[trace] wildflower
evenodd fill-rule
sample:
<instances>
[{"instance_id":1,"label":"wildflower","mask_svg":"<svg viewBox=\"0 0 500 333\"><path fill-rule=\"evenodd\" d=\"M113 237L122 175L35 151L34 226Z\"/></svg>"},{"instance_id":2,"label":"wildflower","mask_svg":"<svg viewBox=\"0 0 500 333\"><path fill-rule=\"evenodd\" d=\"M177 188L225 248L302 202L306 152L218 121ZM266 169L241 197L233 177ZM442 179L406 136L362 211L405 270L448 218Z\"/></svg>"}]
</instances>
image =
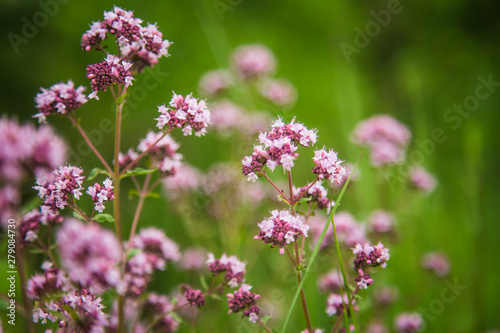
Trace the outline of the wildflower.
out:
<instances>
[{"instance_id":1,"label":"wildflower","mask_svg":"<svg viewBox=\"0 0 500 333\"><path fill-rule=\"evenodd\" d=\"M117 57L110 54L102 62L87 66L87 78L91 79L91 83L92 93L87 97L98 99L97 93L99 90L106 91L108 87L121 84L127 87L132 84L132 80L134 80L130 73L130 68L132 64Z\"/></svg>"},{"instance_id":2,"label":"wildflower","mask_svg":"<svg viewBox=\"0 0 500 333\"><path fill-rule=\"evenodd\" d=\"M120 168L124 168L134 161L139 157L139 154L131 148L127 151L128 152L124 154L120 152L118 156L118 161Z\"/></svg>"},{"instance_id":3,"label":"wildflower","mask_svg":"<svg viewBox=\"0 0 500 333\"><path fill-rule=\"evenodd\" d=\"M110 231L102 229L98 224L86 224L74 219L67 219L57 233L57 243L60 249L62 266L68 271L70 279L78 283L85 288L90 288L95 291L99 292L111 287L115 287L119 285L120 273L117 264L121 258L121 248L114 234Z\"/></svg>"},{"instance_id":4,"label":"wildflower","mask_svg":"<svg viewBox=\"0 0 500 333\"><path fill-rule=\"evenodd\" d=\"M201 307L205 305L205 298L202 291L198 289L192 289L191 287L187 286L183 286L182 288L184 291L184 296L189 305L192 306Z\"/></svg>"},{"instance_id":5,"label":"wildflower","mask_svg":"<svg viewBox=\"0 0 500 333\"><path fill-rule=\"evenodd\" d=\"M433 175L428 172L422 167L415 167L410 170L410 181L413 186L417 189L424 193L429 193L433 192L437 184L437 182Z\"/></svg>"},{"instance_id":6,"label":"wildflower","mask_svg":"<svg viewBox=\"0 0 500 333\"><path fill-rule=\"evenodd\" d=\"M383 244L380 241L376 246L372 246L367 243L363 247L358 243L352 252L356 255L356 258L354 264L356 270L362 269L364 270L370 267L375 267L380 266L384 269L387 265L390 255L389 254L389 249L385 248Z\"/></svg>"},{"instance_id":7,"label":"wildflower","mask_svg":"<svg viewBox=\"0 0 500 333\"><path fill-rule=\"evenodd\" d=\"M396 288L390 287L382 287L374 292L374 297L377 302L381 305L387 305L392 303L397 299L398 295L398 291Z\"/></svg>"},{"instance_id":8,"label":"wildflower","mask_svg":"<svg viewBox=\"0 0 500 333\"><path fill-rule=\"evenodd\" d=\"M246 264L238 260L236 256L228 256L224 253L220 259L216 259L212 253L208 253L208 259L206 262L208 269L212 274L216 275L224 273L224 277L230 287L236 287L244 282L244 274L246 273L245 268Z\"/></svg>"},{"instance_id":9,"label":"wildflower","mask_svg":"<svg viewBox=\"0 0 500 333\"><path fill-rule=\"evenodd\" d=\"M43 216L38 209L35 209L30 212L25 214L18 222L19 227L20 239L19 246L23 247L37 239L38 237L37 233L39 229L41 224L45 225L49 224L53 224L62 222L62 218L57 214L50 216Z\"/></svg>"},{"instance_id":10,"label":"wildflower","mask_svg":"<svg viewBox=\"0 0 500 333\"><path fill-rule=\"evenodd\" d=\"M145 291L148 283L149 283L155 270L164 270L168 261L176 261L180 260L180 254L177 244L168 238L161 230L154 228L141 229L143 230L131 240L131 248L140 251L127 261L123 285L126 293L128 295L137 297Z\"/></svg>"},{"instance_id":11,"label":"wildflower","mask_svg":"<svg viewBox=\"0 0 500 333\"><path fill-rule=\"evenodd\" d=\"M269 243L274 247L280 247L280 254L284 254L285 250L284 249L287 245L293 243L302 235L307 236L307 232L311 226L304 224L301 217L291 215L288 210L283 210L281 211L275 210L271 212L272 216L268 219L265 219L260 223L258 225L260 229L259 234L253 238L256 239L260 239L264 241L264 243Z\"/></svg>"},{"instance_id":12,"label":"wildflower","mask_svg":"<svg viewBox=\"0 0 500 333\"><path fill-rule=\"evenodd\" d=\"M421 262L424 268L433 272L439 277L445 277L449 274L450 268L450 264L449 260L445 254L438 252L428 252L422 257Z\"/></svg>"},{"instance_id":13,"label":"wildflower","mask_svg":"<svg viewBox=\"0 0 500 333\"><path fill-rule=\"evenodd\" d=\"M356 144L369 147L371 150L371 161L374 166L381 166L391 164L397 164L402 162L404 158L404 151L410 140L411 134L407 127L402 124L395 119L388 115L378 115L359 123L356 127L353 134L353 140Z\"/></svg>"},{"instance_id":14,"label":"wildflower","mask_svg":"<svg viewBox=\"0 0 500 333\"><path fill-rule=\"evenodd\" d=\"M339 272L335 270L332 270L327 273L319 277L318 282L319 289L323 292L334 292L338 291L341 287L344 288L344 283L343 278L339 273Z\"/></svg>"},{"instance_id":15,"label":"wildflower","mask_svg":"<svg viewBox=\"0 0 500 333\"><path fill-rule=\"evenodd\" d=\"M247 125L245 115L242 109L238 106L227 100L222 100L211 105L211 120L215 129L221 132L226 133L232 131L238 131Z\"/></svg>"},{"instance_id":16,"label":"wildflower","mask_svg":"<svg viewBox=\"0 0 500 333\"><path fill-rule=\"evenodd\" d=\"M163 134L159 132L157 133L150 131L145 138L140 141L137 150L143 152L149 149L148 153L162 174L162 175L167 176L174 175L181 164L182 155L177 152L179 145L171 136L167 134L159 141L158 140ZM154 146L152 145L157 141L158 141Z\"/></svg>"},{"instance_id":17,"label":"wildflower","mask_svg":"<svg viewBox=\"0 0 500 333\"><path fill-rule=\"evenodd\" d=\"M369 224L371 229L376 232L380 233L384 233L388 232L392 230L395 223L395 219L393 215L387 211L381 210L376 210L371 213L368 219Z\"/></svg>"},{"instance_id":18,"label":"wildflower","mask_svg":"<svg viewBox=\"0 0 500 333\"><path fill-rule=\"evenodd\" d=\"M397 316L395 320L395 329L400 333L414 333L419 332L424 328L424 323L422 317L420 313L415 312L413 313L402 313Z\"/></svg>"},{"instance_id":19,"label":"wildflower","mask_svg":"<svg viewBox=\"0 0 500 333\"><path fill-rule=\"evenodd\" d=\"M369 323L367 328L366 331L368 333L389 333L389 332L388 328L381 322L376 320Z\"/></svg>"},{"instance_id":20,"label":"wildflower","mask_svg":"<svg viewBox=\"0 0 500 333\"><path fill-rule=\"evenodd\" d=\"M291 107L295 102L297 97L297 93L295 89L292 84L285 80L278 79L265 79L259 87L259 91L262 96L274 104L278 106L286 106Z\"/></svg>"},{"instance_id":21,"label":"wildflower","mask_svg":"<svg viewBox=\"0 0 500 333\"><path fill-rule=\"evenodd\" d=\"M331 205L330 200L327 195L327 190L322 186L321 182L317 182L311 186L308 184L300 188L293 188L293 193L295 200L303 193L307 190L307 192L301 196L303 198L310 198L310 203L315 203L318 209L329 209Z\"/></svg>"},{"instance_id":22,"label":"wildflower","mask_svg":"<svg viewBox=\"0 0 500 333\"><path fill-rule=\"evenodd\" d=\"M315 156L313 160L316 165L313 169L313 173L316 174L318 179L327 179L331 181L331 183L335 182L339 185L342 181L343 177L346 173L346 169L340 165L343 161L338 160L337 153L330 149L328 152L323 148L323 149L315 151Z\"/></svg>"},{"instance_id":23,"label":"wildflower","mask_svg":"<svg viewBox=\"0 0 500 333\"><path fill-rule=\"evenodd\" d=\"M347 308L349 304L349 301L346 294L343 295L343 299L340 295L336 294L330 294L327 300L327 304L326 313L330 316L341 313L344 309L344 304L346 308ZM355 301L353 299L353 305Z\"/></svg>"},{"instance_id":24,"label":"wildflower","mask_svg":"<svg viewBox=\"0 0 500 333\"><path fill-rule=\"evenodd\" d=\"M107 178L103 183L104 187L96 183L92 186L88 187L87 191L86 193L90 195L95 205L95 210L102 212L104 209L104 202L114 200L114 193L111 179Z\"/></svg>"},{"instance_id":25,"label":"wildflower","mask_svg":"<svg viewBox=\"0 0 500 333\"><path fill-rule=\"evenodd\" d=\"M358 270L359 275L355 278L356 283L357 281L357 286L361 289L365 289L373 283L373 280L368 273L363 272L362 268Z\"/></svg>"},{"instance_id":26,"label":"wildflower","mask_svg":"<svg viewBox=\"0 0 500 333\"><path fill-rule=\"evenodd\" d=\"M201 248L189 248L183 251L181 260L179 264L181 268L188 270L197 270L205 267L205 259L207 255L205 250Z\"/></svg>"},{"instance_id":27,"label":"wildflower","mask_svg":"<svg viewBox=\"0 0 500 333\"><path fill-rule=\"evenodd\" d=\"M82 105L88 101L86 97L82 92L86 89L82 85L75 89L74 84L71 80L66 83L61 82L52 86L48 89L41 88L42 92L37 94L35 98L36 106L39 112L32 117L38 118L39 122L45 122L46 116L57 113L67 115L71 112L78 109Z\"/></svg>"},{"instance_id":28,"label":"wildflower","mask_svg":"<svg viewBox=\"0 0 500 333\"><path fill-rule=\"evenodd\" d=\"M273 54L266 46L258 44L253 44L251 45L246 45L238 47L234 52L232 56L232 67L243 79L252 79L271 74L275 71L275 59Z\"/></svg>"},{"instance_id":29,"label":"wildflower","mask_svg":"<svg viewBox=\"0 0 500 333\"><path fill-rule=\"evenodd\" d=\"M260 295L250 292L253 287L247 284L243 284L238 290L233 293L226 294L229 307L229 311L228 314L242 312L244 317L249 317L250 322L256 323L258 319L258 315L261 311L259 307L256 305L257 301L260 297Z\"/></svg>"},{"instance_id":30,"label":"wildflower","mask_svg":"<svg viewBox=\"0 0 500 333\"><path fill-rule=\"evenodd\" d=\"M154 313L155 317L159 314L169 313L163 317L155 324L154 329L155 330L163 332L173 332L177 331L179 324L169 312L171 312L174 308L173 304L171 303L165 295L159 295L155 293L149 293L145 301L144 306L145 311L149 310Z\"/></svg>"},{"instance_id":31,"label":"wildflower","mask_svg":"<svg viewBox=\"0 0 500 333\"><path fill-rule=\"evenodd\" d=\"M213 70L206 73L202 76L199 82L199 89L202 94L208 96L215 96L226 90L232 83L233 79L230 72L226 70L219 70Z\"/></svg>"},{"instance_id":32,"label":"wildflower","mask_svg":"<svg viewBox=\"0 0 500 333\"><path fill-rule=\"evenodd\" d=\"M163 129L166 125L170 128L182 128L184 136L191 135L194 130L196 136L201 136L206 133L206 129L211 122L211 114L206 105L205 100L198 101L197 98L192 97L192 94L186 96L178 95L174 93L168 107L164 105L157 107L161 115L156 120L158 121L157 126L158 128Z\"/></svg>"},{"instance_id":33,"label":"wildflower","mask_svg":"<svg viewBox=\"0 0 500 333\"><path fill-rule=\"evenodd\" d=\"M68 291L70 287L69 280L66 276L65 272L57 268L53 267L51 262L45 262L41 265L44 270L43 274L36 274L29 279L26 286L26 290L27 296L31 299L36 299L40 300L44 298L44 296L49 295L63 291Z\"/></svg>"},{"instance_id":34,"label":"wildflower","mask_svg":"<svg viewBox=\"0 0 500 333\"><path fill-rule=\"evenodd\" d=\"M68 204L68 199L70 195L73 195L74 199L79 199L81 195L82 185L83 180L85 177L80 175L83 173L83 169L69 165L62 166L55 170L50 174L38 177L36 180L37 184L33 188L39 191L39 197L44 200L41 210L44 216L56 214L59 209L64 209Z\"/></svg>"},{"instance_id":35,"label":"wildflower","mask_svg":"<svg viewBox=\"0 0 500 333\"><path fill-rule=\"evenodd\" d=\"M254 153L250 156L246 156L242 161L242 166L243 164L242 171L243 175L247 176L249 182L250 181L255 182L259 177L263 175L263 169L266 164L268 160L269 156L262 146L258 145L254 147Z\"/></svg>"},{"instance_id":36,"label":"wildflower","mask_svg":"<svg viewBox=\"0 0 500 333\"><path fill-rule=\"evenodd\" d=\"M195 168L187 164L183 163L178 169L175 174L168 177L164 178L163 183L165 191L166 196L172 199L176 199L183 194L196 189L200 186L201 180L201 175L199 171Z\"/></svg>"}]
</instances>

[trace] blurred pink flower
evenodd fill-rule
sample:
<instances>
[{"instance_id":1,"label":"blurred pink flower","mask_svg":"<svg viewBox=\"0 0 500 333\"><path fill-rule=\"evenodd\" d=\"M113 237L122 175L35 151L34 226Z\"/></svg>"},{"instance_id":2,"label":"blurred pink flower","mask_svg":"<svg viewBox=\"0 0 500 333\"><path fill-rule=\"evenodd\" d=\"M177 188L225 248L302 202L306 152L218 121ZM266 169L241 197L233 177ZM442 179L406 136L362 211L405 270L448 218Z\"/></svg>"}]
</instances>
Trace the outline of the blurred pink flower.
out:
<instances>
[{"instance_id":1,"label":"blurred pink flower","mask_svg":"<svg viewBox=\"0 0 500 333\"><path fill-rule=\"evenodd\" d=\"M243 79L252 79L258 77L272 74L275 70L275 59L273 53L266 46L259 44L253 44L240 46L234 51L232 57L232 67Z\"/></svg>"},{"instance_id":2,"label":"blurred pink flower","mask_svg":"<svg viewBox=\"0 0 500 333\"><path fill-rule=\"evenodd\" d=\"M429 252L422 256L421 261L423 267L435 273L437 276L442 278L447 276L450 271L450 263L448 257L444 254L440 252Z\"/></svg>"},{"instance_id":3,"label":"blurred pink flower","mask_svg":"<svg viewBox=\"0 0 500 333\"><path fill-rule=\"evenodd\" d=\"M410 176L409 174L411 184L416 188L421 191L425 193L429 193L433 192L437 185L437 181L434 176L427 172L424 168L419 166L420 167L415 167L410 170Z\"/></svg>"},{"instance_id":4,"label":"blurred pink flower","mask_svg":"<svg viewBox=\"0 0 500 333\"><path fill-rule=\"evenodd\" d=\"M266 79L259 85L259 91L263 97L267 99L277 106L283 106L292 107L295 102L297 98L297 93L295 89L291 83L286 80L280 79Z\"/></svg>"},{"instance_id":5,"label":"blurred pink flower","mask_svg":"<svg viewBox=\"0 0 500 333\"><path fill-rule=\"evenodd\" d=\"M400 333L414 333L419 332L423 329L424 325L423 319L420 313L415 312L413 313L402 313L397 316L395 320L395 329Z\"/></svg>"},{"instance_id":6,"label":"blurred pink flower","mask_svg":"<svg viewBox=\"0 0 500 333\"><path fill-rule=\"evenodd\" d=\"M199 89L202 94L206 96L214 96L219 94L224 91L233 83L233 79L230 72L226 70L217 69L207 72L200 78L199 83Z\"/></svg>"}]
</instances>

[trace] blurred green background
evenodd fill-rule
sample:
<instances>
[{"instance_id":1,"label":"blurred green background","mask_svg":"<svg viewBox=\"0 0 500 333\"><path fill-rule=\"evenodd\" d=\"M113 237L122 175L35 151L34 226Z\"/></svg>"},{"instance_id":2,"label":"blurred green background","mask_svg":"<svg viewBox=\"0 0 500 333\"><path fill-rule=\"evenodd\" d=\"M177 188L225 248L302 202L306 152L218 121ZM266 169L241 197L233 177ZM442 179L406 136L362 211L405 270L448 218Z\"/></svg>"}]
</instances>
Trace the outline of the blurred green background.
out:
<instances>
[{"instance_id":1,"label":"blurred green background","mask_svg":"<svg viewBox=\"0 0 500 333\"><path fill-rule=\"evenodd\" d=\"M198 80L206 70L227 66L230 52L240 44L263 43L273 50L278 60L277 77L286 77L296 86L299 98L295 107L286 114L277 109L270 112L290 118L293 114L307 126L319 130L319 146L333 147L347 161L356 161L362 150L351 143L349 135L357 122L378 113L390 114L408 126L414 137L409 152L419 148L414 141L430 139L433 129L442 128L448 138L424 158L423 164L440 181L437 190L428 197L415 196L408 208L393 195L390 203L378 202L376 179L365 155L361 161L362 179L345 198L342 206L362 220L373 208L395 205L400 227L400 242L392 248L390 264L381 276L387 284L396 284L401 295L384 318L389 326L397 312L428 307L446 287L439 278L420 272L420 255L429 250L443 250L450 256L452 268L449 280L468 287L427 325L426 332L481 332L500 327L499 243L500 227L496 207L499 202L499 134L500 84L492 85L489 98L481 99L473 112L454 115L453 121L445 118L446 112L475 94L481 77L500 83L499 1L470 1L462 0L431 2L402 0L387 25L377 25L373 14L394 5L395 1L283 1L244 0L196 1L167 0L159 1L51 1L3 0L0 5L2 79L0 112L29 122L35 112L33 99L39 89L70 78L78 85L88 86L84 67L100 60L101 54L83 52L79 46L81 36L91 22L102 18L102 12L117 5L134 12L145 21L157 22L165 37L174 42L169 59L162 59L156 68L138 76L131 93L133 100L125 117L122 147L134 147L149 129L154 129L157 106L170 101L172 89L181 94L196 92ZM178 137L186 160L203 170L209 166L227 145L217 143L217 137L210 135L202 139ZM181 220L160 200L147 203L143 216L144 225L163 225L170 237L184 245L189 239L175 226ZM79 111L83 126L89 131L100 126L102 119L114 119L111 96L101 93L101 101L92 100ZM259 266L257 254L248 254L245 244L232 250L248 263L249 279L265 281L262 277L273 276L272 265ZM82 141L66 119L51 117L48 122L75 147ZM311 296L313 318L319 327L329 327L324 311L324 298ZM102 155L111 156L113 132L97 138ZM158 78L158 86L142 95L138 89L147 75ZM288 331L295 332L305 327L298 307ZM87 170L98 164L98 160L84 153L77 163ZM254 285L254 290L261 291L262 298L271 297L263 291L279 287L281 282L277 277L275 286ZM163 278L168 280L168 269L157 278L155 288L161 291ZM26 21L33 22L34 14L40 25L33 31L26 30ZM340 46L346 43L357 50L347 57ZM363 42L356 35L367 28L372 36ZM8 33L19 35L19 44L13 46ZM45 22L39 12L53 12ZM291 297L287 290L283 303L287 305ZM220 304L219 314L226 311L226 304ZM270 325L279 329L281 323L271 321ZM234 328L239 318L229 318ZM308 285L315 294L314 280ZM249 330L248 326L238 326L240 331ZM2 313L3 326L10 332ZM225 249L209 249L219 254ZM56 5L44 9L47 2ZM210 331L199 327L198 332ZM273 260L279 259L275 250Z\"/></svg>"}]
</instances>

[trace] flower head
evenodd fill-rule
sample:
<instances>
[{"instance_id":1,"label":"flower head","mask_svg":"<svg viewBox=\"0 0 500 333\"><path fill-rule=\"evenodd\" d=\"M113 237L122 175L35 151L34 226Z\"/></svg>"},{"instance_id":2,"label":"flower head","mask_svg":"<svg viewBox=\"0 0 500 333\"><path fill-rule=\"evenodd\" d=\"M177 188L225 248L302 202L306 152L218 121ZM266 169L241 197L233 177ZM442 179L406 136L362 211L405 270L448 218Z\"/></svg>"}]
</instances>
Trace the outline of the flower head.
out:
<instances>
[{"instance_id":1,"label":"flower head","mask_svg":"<svg viewBox=\"0 0 500 333\"><path fill-rule=\"evenodd\" d=\"M258 319L258 315L261 311L259 307L256 305L257 301L260 297L260 295L250 292L253 287L247 284L243 284L238 290L232 293L226 294L229 307L229 311L228 314L242 312L244 317L249 317L249 320L255 323Z\"/></svg>"},{"instance_id":2,"label":"flower head","mask_svg":"<svg viewBox=\"0 0 500 333\"><path fill-rule=\"evenodd\" d=\"M95 210L101 212L104 210L104 202L114 200L114 193L111 179L107 178L103 183L103 186L97 183L92 186L88 187L86 193L90 195L95 205Z\"/></svg>"},{"instance_id":3,"label":"flower head","mask_svg":"<svg viewBox=\"0 0 500 333\"><path fill-rule=\"evenodd\" d=\"M246 273L245 268L246 264L238 260L237 256L228 256L224 253L220 259L216 259L212 253L208 253L208 259L206 262L208 269L212 274L216 275L224 273L224 276L230 287L236 287L244 282L244 274Z\"/></svg>"},{"instance_id":4,"label":"flower head","mask_svg":"<svg viewBox=\"0 0 500 333\"><path fill-rule=\"evenodd\" d=\"M46 116L57 113L66 115L77 109L82 105L87 102L87 98L83 93L86 87L80 86L75 89L74 84L70 79L66 84L62 82L54 85L47 89L41 88L42 92L37 94L35 98L36 106L39 112L32 117L38 118L40 122L45 122Z\"/></svg>"},{"instance_id":5,"label":"flower head","mask_svg":"<svg viewBox=\"0 0 500 333\"><path fill-rule=\"evenodd\" d=\"M208 96L214 96L219 94L227 89L232 83L233 79L230 72L226 70L213 70L206 73L200 78L199 83L199 89L202 94Z\"/></svg>"},{"instance_id":6,"label":"flower head","mask_svg":"<svg viewBox=\"0 0 500 333\"><path fill-rule=\"evenodd\" d=\"M275 71L275 63L276 61L273 54L266 46L259 44L253 44L251 45L246 45L238 47L234 52L232 58L232 67L242 78L247 79L254 79L254 78L271 74Z\"/></svg>"},{"instance_id":7,"label":"flower head","mask_svg":"<svg viewBox=\"0 0 500 333\"><path fill-rule=\"evenodd\" d=\"M72 195L75 199L79 199L81 195L82 185L83 180L85 177L81 175L84 170L70 165L65 166L62 166L55 170L50 174L44 175L37 178L37 186L33 186L39 193L39 197L43 199L43 204L41 208L43 215L55 215L59 209L64 209L68 204L68 198Z\"/></svg>"},{"instance_id":8,"label":"flower head","mask_svg":"<svg viewBox=\"0 0 500 333\"><path fill-rule=\"evenodd\" d=\"M376 210L371 213L368 220L371 229L376 232L381 233L386 233L392 230L395 224L395 219L394 215L389 212L382 210Z\"/></svg>"},{"instance_id":9,"label":"flower head","mask_svg":"<svg viewBox=\"0 0 500 333\"><path fill-rule=\"evenodd\" d=\"M314 163L317 165L313 167L313 173L316 174L318 179L328 179L331 183L335 182L339 185L342 181L343 177L346 173L346 169L340 165L343 161L339 160L336 153L331 149L327 152L323 147L323 149L315 151L315 155L313 159Z\"/></svg>"},{"instance_id":10,"label":"flower head","mask_svg":"<svg viewBox=\"0 0 500 333\"><path fill-rule=\"evenodd\" d=\"M49 295L63 291L68 291L70 287L69 280L66 275L65 272L57 268L52 268L52 263L44 262L42 267L45 271L41 274L36 274L29 279L26 286L26 290L27 296L31 299L36 299L40 300Z\"/></svg>"},{"instance_id":11,"label":"flower head","mask_svg":"<svg viewBox=\"0 0 500 333\"><path fill-rule=\"evenodd\" d=\"M140 141L137 150L143 152L149 149L148 153L152 160L156 165L162 174L162 175L167 176L174 175L179 167L181 166L182 155L177 152L179 145L169 134L164 135L160 132L156 133L150 130L145 138Z\"/></svg>"},{"instance_id":12,"label":"flower head","mask_svg":"<svg viewBox=\"0 0 500 333\"><path fill-rule=\"evenodd\" d=\"M422 256L421 263L424 268L433 272L439 277L445 277L449 274L450 270L450 263L448 257L444 253L438 252L429 252Z\"/></svg>"},{"instance_id":13,"label":"flower head","mask_svg":"<svg viewBox=\"0 0 500 333\"><path fill-rule=\"evenodd\" d=\"M297 97L297 93L295 89L292 84L285 80L277 79L265 79L259 87L259 91L262 96L274 104L278 106L286 106L291 107L295 102Z\"/></svg>"},{"instance_id":14,"label":"flower head","mask_svg":"<svg viewBox=\"0 0 500 333\"><path fill-rule=\"evenodd\" d=\"M415 333L419 332L424 328L424 324L422 316L420 313L414 312L416 313L402 313L397 316L395 320L395 329L400 333Z\"/></svg>"},{"instance_id":15,"label":"flower head","mask_svg":"<svg viewBox=\"0 0 500 333\"><path fill-rule=\"evenodd\" d=\"M115 56L110 54L102 62L87 66L87 76L91 81L92 93L87 97L98 99L97 92L100 91L106 91L108 87L114 86L120 84L124 85L126 87L132 84L132 80L134 80L130 73L130 68L132 64Z\"/></svg>"},{"instance_id":16,"label":"flower head","mask_svg":"<svg viewBox=\"0 0 500 333\"><path fill-rule=\"evenodd\" d=\"M410 176L409 174L411 184L417 189L424 193L429 193L433 192L437 185L437 182L434 176L427 171L422 167L415 167L410 170Z\"/></svg>"},{"instance_id":17,"label":"flower head","mask_svg":"<svg viewBox=\"0 0 500 333\"><path fill-rule=\"evenodd\" d=\"M307 236L307 232L311 226L304 224L301 217L294 216L287 210L278 211L277 209L271 212L272 216L268 219L264 219L262 222L258 224L260 231L258 235L253 238L256 239L260 239L267 243L280 248L280 254L284 254L285 250L284 249L287 245L293 243L302 235Z\"/></svg>"},{"instance_id":18,"label":"flower head","mask_svg":"<svg viewBox=\"0 0 500 333\"><path fill-rule=\"evenodd\" d=\"M211 114L206 105L205 100L198 101L198 99L193 97L192 94L185 96L179 95L174 92L173 97L168 106L163 105L158 108L160 115L156 120L158 121L157 126L158 128L162 129L166 126L170 128L182 128L184 136L191 135L194 131L196 136L201 136L206 133L206 129L211 122Z\"/></svg>"},{"instance_id":19,"label":"flower head","mask_svg":"<svg viewBox=\"0 0 500 333\"><path fill-rule=\"evenodd\" d=\"M360 269L365 270L371 267L376 267L380 266L383 268L385 268L390 257L389 253L389 249L385 248L383 244L380 241L376 246L372 246L367 243L363 247L358 243L353 250L353 253L357 256L354 262L355 270L359 270Z\"/></svg>"}]
</instances>

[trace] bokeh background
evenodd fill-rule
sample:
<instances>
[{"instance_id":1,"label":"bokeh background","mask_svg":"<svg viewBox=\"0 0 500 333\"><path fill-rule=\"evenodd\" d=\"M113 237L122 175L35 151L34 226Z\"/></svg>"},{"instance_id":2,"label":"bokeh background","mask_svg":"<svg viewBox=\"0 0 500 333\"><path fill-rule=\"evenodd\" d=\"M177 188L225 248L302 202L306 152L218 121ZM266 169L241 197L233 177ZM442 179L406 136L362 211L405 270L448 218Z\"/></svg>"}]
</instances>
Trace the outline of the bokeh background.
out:
<instances>
[{"instance_id":1,"label":"bokeh background","mask_svg":"<svg viewBox=\"0 0 500 333\"><path fill-rule=\"evenodd\" d=\"M473 1L335 1L191 0L136 1L78 0L54 1L3 0L0 4L1 51L0 112L24 121L34 121L31 117L35 112L33 99L39 89L70 78L78 85L88 85L84 70L88 64L100 61L101 54L83 52L79 46L81 36L91 22L102 18L102 12L118 4L146 21L157 22L165 37L174 42L169 59L161 59L157 68L138 76L131 92L148 74L158 78L158 86L141 95L138 91L124 121L123 147L133 147L148 129L154 129L157 106L170 101L172 90L184 94L197 91L198 79L207 70L228 66L229 53L239 44L262 43L272 49L278 60L277 77L286 77L298 90L298 100L294 108L286 112L272 108L267 111L274 116L293 117L319 132L319 146L333 147L347 161L356 161L363 150L350 142L350 133L358 121L380 113L391 114L411 129L414 139L409 151L421 149L414 142L429 139L434 129L441 128L448 138L424 158L423 165L440 181L436 191L427 197L414 195L406 201L389 192L389 202L380 202L378 177L365 156L360 163L363 178L348 192L341 207L363 220L371 210L387 205L395 212L399 222L399 242L392 247L390 264L379 278L399 288L399 299L383 318L390 327L396 313L428 307L447 288L443 280L421 270L420 255L432 249L448 253L452 267L448 280L467 286L465 290L427 323L426 332L483 332L499 327L500 293L498 256L500 229L497 206L499 202L499 134L500 84L493 85L488 98L481 100L471 113L448 113L454 120L445 119L448 110L474 95L482 77L500 83L499 2L483 0ZM273 265L280 258L276 251L250 251L255 245L252 233L227 247L217 239L210 243L215 254L231 250L249 263L249 277L264 299L281 286L288 289L278 303L286 313L294 285L282 280L284 266ZM225 151L231 141L210 134L203 139L178 137L186 160L204 170L217 160L227 158ZM141 224L161 226L183 247L189 245L190 237L181 226L183 219L163 200L147 201ZM114 117L111 96L100 93L101 101L90 101L79 113L86 130L98 128L100 120ZM215 316L193 331L251 331L249 326L238 326L239 319L225 316L226 305L221 302ZM376 21L370 12L384 10L398 2L398 12L391 15L390 21L362 43L356 33ZM51 117L50 124L75 147L82 141L66 119ZM324 296L310 296L314 322L319 327L330 327L324 313ZM157 276L154 288L167 293L178 277L174 267ZM24 27L47 3L55 4L47 10L54 13L33 32ZM99 138L99 148L105 156L111 156L113 132ZM295 332L305 328L298 305L288 331ZM88 170L99 162L89 154L74 162ZM6 317L1 313L5 331L24 331L21 319L14 330L6 325ZM16 47L8 38L10 32L24 38ZM357 51L347 56L340 45L356 47ZM250 225L262 219L252 221L233 221ZM315 295L315 281L307 284ZM270 326L280 329L280 323L271 321ZM360 317L369 316L372 310L365 310ZM125 214L132 214L133 210L125 207ZM27 187L26 196L35 193ZM320 264L328 266L330 262L326 259Z\"/></svg>"}]
</instances>

